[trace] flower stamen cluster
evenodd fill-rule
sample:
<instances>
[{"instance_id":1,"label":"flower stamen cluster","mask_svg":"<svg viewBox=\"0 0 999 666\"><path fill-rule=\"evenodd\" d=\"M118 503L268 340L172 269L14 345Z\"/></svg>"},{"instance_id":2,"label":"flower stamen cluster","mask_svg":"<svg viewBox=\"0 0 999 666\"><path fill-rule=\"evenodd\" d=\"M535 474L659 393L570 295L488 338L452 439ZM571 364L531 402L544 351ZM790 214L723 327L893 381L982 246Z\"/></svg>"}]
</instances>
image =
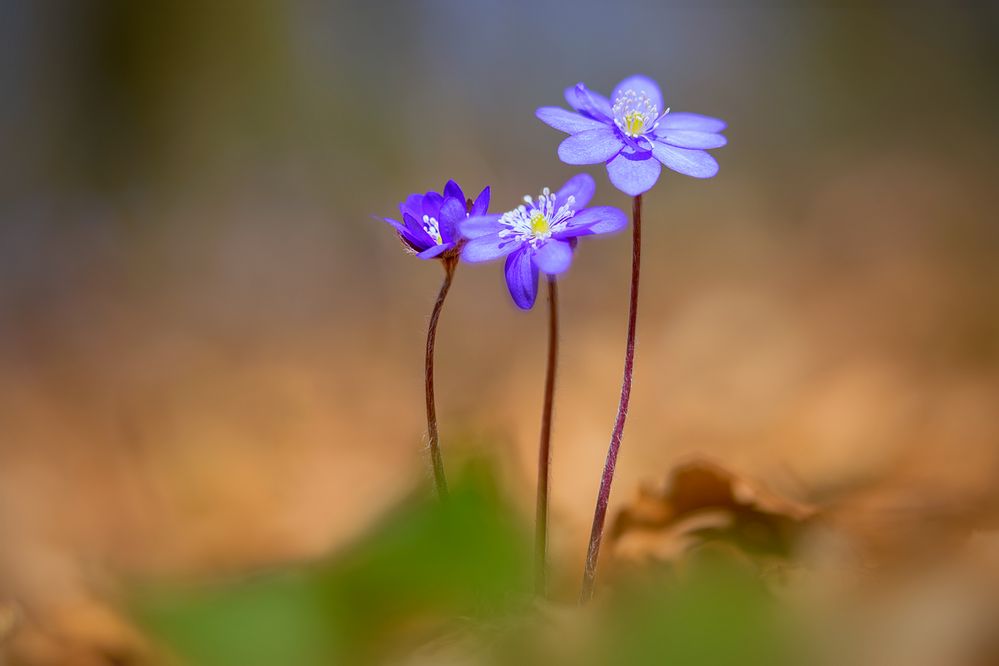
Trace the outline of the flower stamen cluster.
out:
<instances>
[{"instance_id":1,"label":"flower stamen cluster","mask_svg":"<svg viewBox=\"0 0 999 666\"><path fill-rule=\"evenodd\" d=\"M567 221L574 216L575 197L570 194L562 205L556 208L557 198L546 186L541 192L536 201L528 195L523 198L525 203L502 215L498 221L504 228L499 231L499 237L504 239L511 238L519 243L527 243L533 248L565 227Z\"/></svg>"},{"instance_id":2,"label":"flower stamen cluster","mask_svg":"<svg viewBox=\"0 0 999 666\"><path fill-rule=\"evenodd\" d=\"M668 107L663 113L659 114L657 105L645 91L637 92L632 89L628 89L616 99L612 108L614 123L626 137L637 138L658 128L660 119L669 112Z\"/></svg>"}]
</instances>

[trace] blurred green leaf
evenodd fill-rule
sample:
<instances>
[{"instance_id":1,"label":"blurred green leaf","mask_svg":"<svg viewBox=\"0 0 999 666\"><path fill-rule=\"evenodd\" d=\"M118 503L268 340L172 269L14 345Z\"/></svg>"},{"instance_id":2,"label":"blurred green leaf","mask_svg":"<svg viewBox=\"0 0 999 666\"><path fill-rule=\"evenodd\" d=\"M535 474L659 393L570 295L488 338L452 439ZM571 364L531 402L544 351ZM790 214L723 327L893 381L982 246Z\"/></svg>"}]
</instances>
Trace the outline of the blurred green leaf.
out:
<instances>
[{"instance_id":1,"label":"blurred green leaf","mask_svg":"<svg viewBox=\"0 0 999 666\"><path fill-rule=\"evenodd\" d=\"M420 640L419 627L439 627L456 618L486 619L504 613L526 596L528 588L525 535L512 508L504 502L487 467L474 464L453 482L450 500L422 499L401 505L356 545L324 562L258 578L193 590L148 590L139 596L136 613L148 628L185 662L197 666L251 666L372 663L410 640Z\"/></svg>"},{"instance_id":2,"label":"blurred green leaf","mask_svg":"<svg viewBox=\"0 0 999 666\"><path fill-rule=\"evenodd\" d=\"M775 601L752 572L723 562L714 561L697 565L678 582L659 579L643 580L640 585L624 586L606 615L606 633L594 664L614 664L622 666L636 666L648 664L673 664L680 666L778 666L787 663L787 637L784 633Z\"/></svg>"}]
</instances>

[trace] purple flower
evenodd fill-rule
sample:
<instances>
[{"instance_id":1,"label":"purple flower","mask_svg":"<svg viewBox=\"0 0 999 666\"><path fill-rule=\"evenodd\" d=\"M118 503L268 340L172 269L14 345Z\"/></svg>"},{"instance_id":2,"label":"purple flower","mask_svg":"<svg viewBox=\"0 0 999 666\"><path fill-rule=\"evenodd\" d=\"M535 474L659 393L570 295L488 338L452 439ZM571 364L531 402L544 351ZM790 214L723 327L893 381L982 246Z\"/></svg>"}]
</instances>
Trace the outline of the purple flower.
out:
<instances>
[{"instance_id":1,"label":"purple flower","mask_svg":"<svg viewBox=\"0 0 999 666\"><path fill-rule=\"evenodd\" d=\"M652 188L659 177L662 165L683 174L699 178L711 178L718 172L718 164L706 150L724 146L728 141L720 133L727 126L722 120L693 113L671 113L664 105L662 93L654 80L642 75L635 75L625 79L614 89L613 102L587 88L582 82L565 90L565 98L577 114L558 107L541 107L535 112L538 118L553 128L571 134L559 145L558 154L563 162L573 165L585 165L606 162L610 180L620 190L634 197Z\"/></svg>"},{"instance_id":2,"label":"purple flower","mask_svg":"<svg viewBox=\"0 0 999 666\"><path fill-rule=\"evenodd\" d=\"M580 174L568 180L556 194L545 187L536 200L526 195L522 206L501 215L471 215L459 224L460 233L468 239L461 251L461 259L470 262L480 262L506 257L505 276L510 293L518 308L531 309L537 296L539 272L554 275L565 272L570 266L577 237L618 231L626 226L627 218L623 212L613 207L585 207L596 189L593 178L586 174Z\"/></svg>"},{"instance_id":3,"label":"purple flower","mask_svg":"<svg viewBox=\"0 0 999 666\"><path fill-rule=\"evenodd\" d=\"M445 185L442 194L433 191L422 194L414 193L398 206L403 222L388 218L380 218L394 227L405 245L421 259L430 259L457 247L460 240L457 224L469 215L480 216L487 212L491 190L487 186L478 196L468 211L465 196L461 189L452 179Z\"/></svg>"}]
</instances>

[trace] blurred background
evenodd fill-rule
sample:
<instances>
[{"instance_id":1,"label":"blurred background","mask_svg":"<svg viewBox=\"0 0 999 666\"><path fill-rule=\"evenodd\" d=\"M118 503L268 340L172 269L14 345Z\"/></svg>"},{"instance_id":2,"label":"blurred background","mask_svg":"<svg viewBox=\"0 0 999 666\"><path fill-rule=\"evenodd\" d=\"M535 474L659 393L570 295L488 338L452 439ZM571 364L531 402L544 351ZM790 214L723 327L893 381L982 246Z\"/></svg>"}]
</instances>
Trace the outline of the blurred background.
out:
<instances>
[{"instance_id":1,"label":"blurred background","mask_svg":"<svg viewBox=\"0 0 999 666\"><path fill-rule=\"evenodd\" d=\"M863 503L860 521L877 532L888 515L981 525L995 518L999 492L999 275L997 73L999 14L992 3L914 3L437 1L387 2L120 0L45 3L0 1L0 522L0 596L42 628L17 649L25 663L61 663L70 645L125 631L100 601L108 581L119 576L210 575L317 556L353 538L379 513L426 479L422 370L426 321L442 275L438 264L408 257L389 228L371 215L392 215L405 195L457 180L470 195L491 184L495 212L576 172L555 158L561 135L533 118L536 106L562 104L562 89L581 80L606 95L621 78L640 71L659 80L671 109L720 116L730 123L718 177L704 182L667 172L646 199L643 277L635 387L611 512L694 452L714 457L797 498ZM462 265L443 316L438 342L437 392L445 461L458 450L487 450L500 462L509 492L530 509L545 352L545 309L518 312L507 295L500 265ZM553 545L568 590L575 585L619 390L626 322L630 243L626 234L582 243L561 288L563 330L554 434ZM594 167L598 204L630 206Z\"/></svg>"}]
</instances>

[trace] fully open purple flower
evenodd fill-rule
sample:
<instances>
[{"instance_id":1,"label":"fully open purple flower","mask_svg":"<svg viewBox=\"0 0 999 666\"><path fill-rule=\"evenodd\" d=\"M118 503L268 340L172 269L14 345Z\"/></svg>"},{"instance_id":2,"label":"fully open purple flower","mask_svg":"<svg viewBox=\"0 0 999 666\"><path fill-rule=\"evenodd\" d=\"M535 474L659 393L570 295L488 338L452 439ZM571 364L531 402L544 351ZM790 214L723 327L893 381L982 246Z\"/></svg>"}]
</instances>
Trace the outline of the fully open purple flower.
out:
<instances>
[{"instance_id":1,"label":"fully open purple flower","mask_svg":"<svg viewBox=\"0 0 999 666\"><path fill-rule=\"evenodd\" d=\"M539 272L554 275L565 272L570 266L576 239L580 236L614 232L626 227L627 219L623 212L613 207L585 207L592 197L595 189L593 178L586 174L579 174L568 181L555 194L545 187L536 200L526 195L522 206L501 215L471 215L459 224L460 233L468 240L461 250L461 259L470 262L480 262L506 257L506 279L509 290L517 306L529 310L536 300Z\"/></svg>"},{"instance_id":2,"label":"fully open purple flower","mask_svg":"<svg viewBox=\"0 0 999 666\"><path fill-rule=\"evenodd\" d=\"M574 165L585 165L606 162L610 180L620 190L633 197L650 189L656 183L663 165L682 174L700 178L709 178L717 174L718 164L706 150L724 146L727 141L720 133L727 126L722 120L693 113L672 113L664 106L663 95L654 80L642 75L634 75L623 80L614 90L611 101L580 83L565 90L565 98L576 113L557 107L541 107L535 112L538 118L553 128L571 134L559 145L558 154L563 162Z\"/></svg>"},{"instance_id":3,"label":"fully open purple flower","mask_svg":"<svg viewBox=\"0 0 999 666\"><path fill-rule=\"evenodd\" d=\"M460 239L456 224L470 215L481 216L487 212L491 190L487 186L478 196L468 211L465 196L460 187L451 179L445 185L442 194L432 191L425 194L414 193L398 206L403 222L388 218L381 219L393 226L406 246L422 259L434 258L449 250L456 248Z\"/></svg>"}]
</instances>

